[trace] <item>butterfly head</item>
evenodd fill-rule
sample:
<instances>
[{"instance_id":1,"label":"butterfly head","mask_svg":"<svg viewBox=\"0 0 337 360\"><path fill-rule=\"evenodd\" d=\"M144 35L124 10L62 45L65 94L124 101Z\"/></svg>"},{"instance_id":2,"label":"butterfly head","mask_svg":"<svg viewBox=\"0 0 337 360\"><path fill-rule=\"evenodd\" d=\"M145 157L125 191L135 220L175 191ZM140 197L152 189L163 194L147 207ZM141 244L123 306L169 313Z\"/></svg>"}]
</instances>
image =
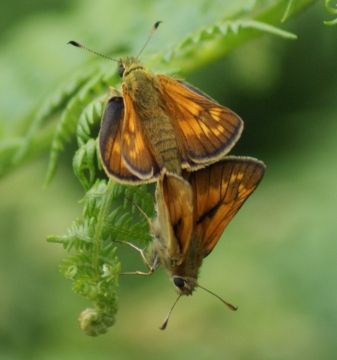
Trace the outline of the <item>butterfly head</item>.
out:
<instances>
[{"instance_id":1,"label":"butterfly head","mask_svg":"<svg viewBox=\"0 0 337 360\"><path fill-rule=\"evenodd\" d=\"M118 62L118 70L119 76L123 78L124 77L132 71L138 69L144 70L144 67L136 58L132 57L125 57L127 58L120 59Z\"/></svg>"},{"instance_id":2,"label":"butterfly head","mask_svg":"<svg viewBox=\"0 0 337 360\"><path fill-rule=\"evenodd\" d=\"M172 279L177 291L179 295L192 295L193 292L198 285L196 279L197 278L187 277L183 277L174 275Z\"/></svg>"}]
</instances>

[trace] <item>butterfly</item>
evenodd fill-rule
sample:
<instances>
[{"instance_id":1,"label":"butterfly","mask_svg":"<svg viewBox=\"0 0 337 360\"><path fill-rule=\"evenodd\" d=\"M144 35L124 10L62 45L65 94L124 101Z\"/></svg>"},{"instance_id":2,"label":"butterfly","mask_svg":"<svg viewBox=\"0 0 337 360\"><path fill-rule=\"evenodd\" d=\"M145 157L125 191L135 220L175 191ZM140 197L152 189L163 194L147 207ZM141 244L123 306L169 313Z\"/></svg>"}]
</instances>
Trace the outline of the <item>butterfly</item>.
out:
<instances>
[{"instance_id":1,"label":"butterfly","mask_svg":"<svg viewBox=\"0 0 337 360\"><path fill-rule=\"evenodd\" d=\"M106 173L120 182L133 182L137 183L155 181L164 170L173 173L180 174L182 168L192 171L217 160L230 151L241 134L243 126L242 120L230 110L219 105L213 100L190 85L163 75L154 75L149 72L135 59L121 60L120 65L124 70L122 89L122 96L116 95L108 100L102 120L99 141L100 156Z\"/></svg>"},{"instance_id":2,"label":"butterfly","mask_svg":"<svg viewBox=\"0 0 337 360\"><path fill-rule=\"evenodd\" d=\"M190 295L199 286L197 281L199 272L203 259L210 254L219 240L225 228L243 204L256 188L263 178L265 167L261 161L247 157L228 157L223 160L194 172L183 172L184 178L173 174L167 174L159 179L156 192L157 212L157 217L152 225L154 239L147 255L148 264L152 264L151 271L161 265L172 280L179 295ZM222 300L231 310L236 310L236 308ZM166 327L166 321L161 329Z\"/></svg>"},{"instance_id":3,"label":"butterfly","mask_svg":"<svg viewBox=\"0 0 337 360\"><path fill-rule=\"evenodd\" d=\"M227 108L220 105L210 97L188 83L163 75L156 75L148 71L137 59L140 53L135 57L129 57L119 60L111 59L118 62L118 72L122 79L121 91L111 88L102 119L99 137L99 150L102 163L107 175L122 183L143 183L156 181L164 171L179 174L184 169L192 171L218 160L229 152L239 138L243 128L243 123L240 117ZM148 39L143 47L142 51L160 22L156 22ZM69 41L72 45L92 51L74 41Z\"/></svg>"}]
</instances>

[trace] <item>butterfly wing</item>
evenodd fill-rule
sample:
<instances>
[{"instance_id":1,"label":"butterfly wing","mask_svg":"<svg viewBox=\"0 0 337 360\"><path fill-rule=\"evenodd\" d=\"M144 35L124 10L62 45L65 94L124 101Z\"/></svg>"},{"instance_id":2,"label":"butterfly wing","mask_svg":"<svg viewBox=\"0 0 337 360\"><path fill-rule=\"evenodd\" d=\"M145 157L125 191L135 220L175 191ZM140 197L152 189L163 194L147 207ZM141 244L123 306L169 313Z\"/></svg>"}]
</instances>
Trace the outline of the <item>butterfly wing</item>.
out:
<instances>
[{"instance_id":1,"label":"butterfly wing","mask_svg":"<svg viewBox=\"0 0 337 360\"><path fill-rule=\"evenodd\" d=\"M243 123L239 116L230 110L220 105L197 89L188 84L173 79L163 75L157 75L162 88L162 93L167 113L177 134L179 150L182 158L182 166L190 170L197 169L203 164L214 162L224 155L229 152L239 138L243 128Z\"/></svg>"},{"instance_id":2,"label":"butterfly wing","mask_svg":"<svg viewBox=\"0 0 337 360\"><path fill-rule=\"evenodd\" d=\"M136 110L135 110L133 102L124 84L122 85L125 109L125 113L122 134L121 154L127 168L140 179L144 182L150 181L154 181L156 176L158 176L163 165L160 160L160 157L149 149L148 144L144 135L140 120Z\"/></svg>"},{"instance_id":3,"label":"butterfly wing","mask_svg":"<svg viewBox=\"0 0 337 360\"><path fill-rule=\"evenodd\" d=\"M189 181L192 187L195 205L194 209L195 213L195 229L197 238L203 244L204 252L204 256L207 256L213 249L228 224L243 204L259 184L264 174L265 168L264 164L257 160L250 158L229 157L224 160L197 171L189 174Z\"/></svg>"},{"instance_id":4,"label":"butterfly wing","mask_svg":"<svg viewBox=\"0 0 337 360\"><path fill-rule=\"evenodd\" d=\"M158 181L156 194L158 218L158 224L160 228L158 232L162 234L162 241L166 242L164 247L167 248L170 259L179 265L183 260L190 243L193 227L193 202L192 189L188 182L179 176L172 174L166 174Z\"/></svg>"},{"instance_id":5,"label":"butterfly wing","mask_svg":"<svg viewBox=\"0 0 337 360\"><path fill-rule=\"evenodd\" d=\"M122 130L124 115L124 104L122 96L112 96L107 102L102 119L100 132L99 135L99 147L101 160L106 173L122 182L134 182L139 180L135 175L131 173L125 165L121 155L121 142Z\"/></svg>"}]
</instances>

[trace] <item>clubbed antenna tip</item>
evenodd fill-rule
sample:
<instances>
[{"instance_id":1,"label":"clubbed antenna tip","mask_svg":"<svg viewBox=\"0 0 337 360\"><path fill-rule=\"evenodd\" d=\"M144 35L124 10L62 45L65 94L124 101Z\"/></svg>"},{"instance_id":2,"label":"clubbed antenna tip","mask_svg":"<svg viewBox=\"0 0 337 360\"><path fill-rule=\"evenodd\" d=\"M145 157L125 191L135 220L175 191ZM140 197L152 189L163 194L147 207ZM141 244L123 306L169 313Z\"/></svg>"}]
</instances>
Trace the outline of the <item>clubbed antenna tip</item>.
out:
<instances>
[{"instance_id":1,"label":"clubbed antenna tip","mask_svg":"<svg viewBox=\"0 0 337 360\"><path fill-rule=\"evenodd\" d=\"M157 29L159 26L161 22L162 24L162 21L157 21L154 25L154 29Z\"/></svg>"},{"instance_id":2,"label":"clubbed antenna tip","mask_svg":"<svg viewBox=\"0 0 337 360\"><path fill-rule=\"evenodd\" d=\"M140 55L146 46L153 34L158 27L159 25L162 21L157 21L154 25L145 43L137 55L136 58L137 59Z\"/></svg>"},{"instance_id":3,"label":"clubbed antenna tip","mask_svg":"<svg viewBox=\"0 0 337 360\"><path fill-rule=\"evenodd\" d=\"M180 294L177 299L176 299L169 312L163 324L160 328L160 330L165 330L167 326L168 322L169 319L173 309L177 303L181 296Z\"/></svg>"},{"instance_id":4,"label":"clubbed antenna tip","mask_svg":"<svg viewBox=\"0 0 337 360\"><path fill-rule=\"evenodd\" d=\"M70 41L67 43L77 47L81 47L82 46L78 43L74 41Z\"/></svg>"}]
</instances>

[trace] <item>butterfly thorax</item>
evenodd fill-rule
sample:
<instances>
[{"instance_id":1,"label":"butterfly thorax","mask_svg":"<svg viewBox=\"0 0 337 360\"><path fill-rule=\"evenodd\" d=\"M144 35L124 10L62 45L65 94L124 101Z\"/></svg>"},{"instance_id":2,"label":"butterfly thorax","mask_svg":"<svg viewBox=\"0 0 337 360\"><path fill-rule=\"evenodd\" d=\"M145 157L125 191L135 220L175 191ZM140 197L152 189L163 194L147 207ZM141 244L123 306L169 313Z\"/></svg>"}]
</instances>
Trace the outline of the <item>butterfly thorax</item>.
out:
<instances>
[{"instance_id":1,"label":"butterfly thorax","mask_svg":"<svg viewBox=\"0 0 337 360\"><path fill-rule=\"evenodd\" d=\"M123 60L124 71L123 76L123 86L131 98L137 112L137 114L143 117L147 116L151 113L156 113L161 110L163 110L163 100L161 94L159 81L157 76L146 70L146 68L137 60L133 58L127 58Z\"/></svg>"}]
</instances>

